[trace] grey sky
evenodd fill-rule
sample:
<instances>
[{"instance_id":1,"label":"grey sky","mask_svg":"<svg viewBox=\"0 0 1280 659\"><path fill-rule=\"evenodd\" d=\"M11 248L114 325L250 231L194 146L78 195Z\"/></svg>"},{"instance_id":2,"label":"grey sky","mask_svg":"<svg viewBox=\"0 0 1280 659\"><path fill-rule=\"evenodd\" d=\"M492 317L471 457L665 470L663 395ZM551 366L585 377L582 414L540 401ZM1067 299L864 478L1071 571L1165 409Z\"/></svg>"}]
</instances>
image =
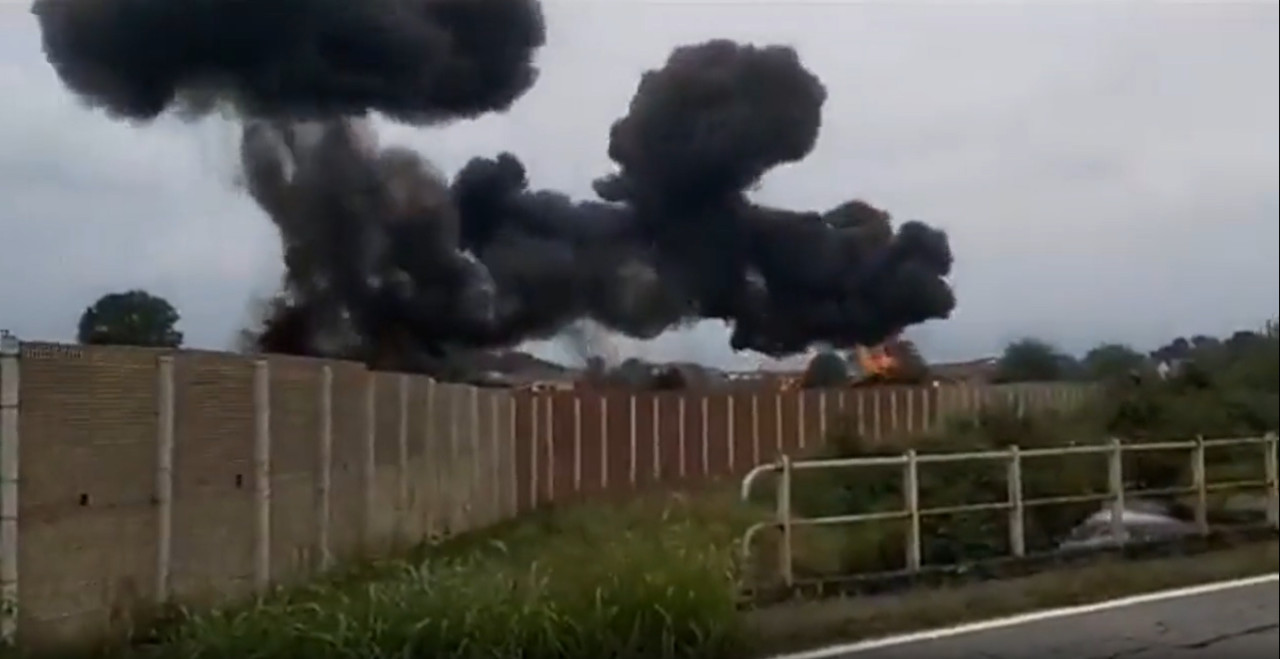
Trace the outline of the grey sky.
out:
<instances>
[{"instance_id":1,"label":"grey sky","mask_svg":"<svg viewBox=\"0 0 1280 659\"><path fill-rule=\"evenodd\" d=\"M1180 333L1229 331L1275 314L1280 293L1280 156L1278 152L1278 11L1276 3L1026 3L646 2L546 0L550 42L541 55L542 81L508 114L430 131L385 124L382 139L414 145L451 173L470 157L511 149L528 164L534 184L587 196L591 179L610 168L605 152L609 125L626 107L642 71L659 65L674 45L716 37L792 44L830 91L820 143L807 161L770 173L756 198L789 207L827 208L849 197L863 197L903 218L920 218L947 229L952 239L959 306L953 317L909 332L933 358L957 359L991 353L1010 338L1035 333L1074 351L1111 338L1149 346ZM130 126L80 108L62 89L40 51L38 29L24 7L0 0L0 256L0 324L27 338L71 340L79 312L102 292L142 286L176 303L190 343L222 349L244 319L248 297L272 289L279 272L277 240L269 223L234 186L236 129L222 120ZM625 349L648 356L734 363L723 329L708 324Z\"/></svg>"}]
</instances>

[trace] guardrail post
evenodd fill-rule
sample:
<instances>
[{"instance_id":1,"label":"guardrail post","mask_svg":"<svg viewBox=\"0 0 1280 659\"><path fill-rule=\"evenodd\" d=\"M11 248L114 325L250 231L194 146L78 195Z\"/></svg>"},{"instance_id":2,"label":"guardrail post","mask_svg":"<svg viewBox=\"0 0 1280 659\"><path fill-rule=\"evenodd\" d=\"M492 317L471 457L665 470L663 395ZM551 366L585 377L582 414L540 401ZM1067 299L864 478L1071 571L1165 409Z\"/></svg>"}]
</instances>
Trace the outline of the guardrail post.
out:
<instances>
[{"instance_id":1,"label":"guardrail post","mask_svg":"<svg viewBox=\"0 0 1280 659\"><path fill-rule=\"evenodd\" d=\"M1124 452L1122 442L1117 438L1111 438L1111 450L1108 454L1109 487L1111 498L1111 533L1118 543L1123 544L1128 540L1124 522L1125 504L1123 459Z\"/></svg>"},{"instance_id":2,"label":"guardrail post","mask_svg":"<svg viewBox=\"0 0 1280 659\"><path fill-rule=\"evenodd\" d=\"M1270 433L1266 434L1265 451L1266 460L1265 469L1268 493L1267 508L1267 520L1272 529L1280 529L1280 479L1278 475L1277 461L1278 453L1277 446L1278 442L1276 433Z\"/></svg>"},{"instance_id":3,"label":"guardrail post","mask_svg":"<svg viewBox=\"0 0 1280 659\"><path fill-rule=\"evenodd\" d=\"M1197 435L1195 439L1195 446L1191 453L1191 466L1192 485L1195 491L1195 504L1194 515L1195 523L1201 536L1209 534L1208 513L1208 489L1207 485L1205 444L1203 435Z\"/></svg>"},{"instance_id":4,"label":"guardrail post","mask_svg":"<svg viewBox=\"0 0 1280 659\"><path fill-rule=\"evenodd\" d=\"M1022 467L1020 451L1018 446L1009 446L1009 457L1007 465L1007 481L1009 504L1009 517L1008 521L1010 549L1012 554L1016 557L1024 557L1026 552L1025 540L1023 491L1022 480Z\"/></svg>"},{"instance_id":5,"label":"guardrail post","mask_svg":"<svg viewBox=\"0 0 1280 659\"><path fill-rule=\"evenodd\" d=\"M779 564L779 572L784 585L788 588L794 586L793 559L793 533L791 499L793 470L789 456L784 454L780 458L780 470L777 482L776 503L777 509L776 513L780 531L780 536L778 556Z\"/></svg>"},{"instance_id":6,"label":"guardrail post","mask_svg":"<svg viewBox=\"0 0 1280 659\"><path fill-rule=\"evenodd\" d=\"M915 572L920 569L922 562L921 537L921 520L919 500L918 465L917 452L912 449L907 451L905 455L906 461L904 467L904 499L906 503L908 522L906 549L906 566L908 571Z\"/></svg>"}]
</instances>

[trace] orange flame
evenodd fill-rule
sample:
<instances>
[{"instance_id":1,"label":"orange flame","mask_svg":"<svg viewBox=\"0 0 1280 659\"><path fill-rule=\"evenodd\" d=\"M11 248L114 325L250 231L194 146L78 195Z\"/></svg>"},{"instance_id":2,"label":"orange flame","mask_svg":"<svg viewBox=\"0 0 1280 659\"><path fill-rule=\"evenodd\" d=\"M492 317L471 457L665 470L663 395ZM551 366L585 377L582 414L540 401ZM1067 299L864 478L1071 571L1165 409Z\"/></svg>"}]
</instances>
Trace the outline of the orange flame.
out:
<instances>
[{"instance_id":1,"label":"orange flame","mask_svg":"<svg viewBox=\"0 0 1280 659\"><path fill-rule=\"evenodd\" d=\"M854 351L864 377L891 377L896 370L899 363L891 351L892 346L897 342L896 334L879 345L871 347L857 346Z\"/></svg>"}]
</instances>

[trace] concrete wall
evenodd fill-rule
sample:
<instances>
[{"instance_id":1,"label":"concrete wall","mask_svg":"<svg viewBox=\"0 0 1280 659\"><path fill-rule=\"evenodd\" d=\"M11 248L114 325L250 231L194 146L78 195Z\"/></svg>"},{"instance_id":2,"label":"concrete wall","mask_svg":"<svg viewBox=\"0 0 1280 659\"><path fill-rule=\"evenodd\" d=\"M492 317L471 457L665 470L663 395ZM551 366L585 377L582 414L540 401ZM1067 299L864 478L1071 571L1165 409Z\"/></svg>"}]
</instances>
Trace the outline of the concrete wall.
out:
<instances>
[{"instance_id":1,"label":"concrete wall","mask_svg":"<svg viewBox=\"0 0 1280 659\"><path fill-rule=\"evenodd\" d=\"M1073 408L1086 400L1091 388L1080 384L1034 383L987 386L943 385L936 387L873 387L836 390L774 391L692 394L677 392L643 393L556 392L540 394L516 393L516 456L518 476L518 509L524 511L554 501L720 479L738 475L783 453L798 454L819 446L828 433L839 429L872 441L892 442L896 437L935 430L949 418L975 414L986 406L1002 405L1025 411Z\"/></svg>"},{"instance_id":2,"label":"concrete wall","mask_svg":"<svg viewBox=\"0 0 1280 659\"><path fill-rule=\"evenodd\" d=\"M26 344L5 377L20 377L17 436L0 438L7 445L18 439L17 536L17 626L22 644L47 645L126 630L136 612L160 600L204 605L246 595L268 584L306 579L341 557L383 554L410 543L474 529L515 515L514 401L506 392L433 382L423 377L369 372L357 364L282 357L261 360L216 353Z\"/></svg>"},{"instance_id":3,"label":"concrete wall","mask_svg":"<svg viewBox=\"0 0 1280 659\"><path fill-rule=\"evenodd\" d=\"M276 356L259 360L229 354L25 343L3 361L4 410L0 418L0 597L0 623L30 647L53 645L126 631L138 615L160 601L199 605L225 602L273 584L303 581L343 558L386 554L404 546L486 526L552 501L713 479L739 473L784 451L794 452L815 445L837 421L872 439L931 429L948 416L975 411L985 402L1009 401L1029 408L1078 404L1082 389L1036 385L1000 388L910 388L691 396L677 394L522 394L435 382L424 377L370 372L359 364Z\"/></svg>"}]
</instances>

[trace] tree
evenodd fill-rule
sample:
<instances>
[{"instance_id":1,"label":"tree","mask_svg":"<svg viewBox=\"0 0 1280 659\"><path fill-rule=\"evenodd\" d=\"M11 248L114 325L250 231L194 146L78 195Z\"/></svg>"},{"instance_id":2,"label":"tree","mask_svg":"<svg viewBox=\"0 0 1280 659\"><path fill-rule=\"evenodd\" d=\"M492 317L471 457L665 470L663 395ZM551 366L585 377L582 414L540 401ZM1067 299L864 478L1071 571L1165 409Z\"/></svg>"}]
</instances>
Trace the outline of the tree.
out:
<instances>
[{"instance_id":1,"label":"tree","mask_svg":"<svg viewBox=\"0 0 1280 659\"><path fill-rule=\"evenodd\" d=\"M1146 358L1140 353L1127 345L1116 343L1105 343L1090 350L1084 357L1083 364L1087 375L1093 379L1110 380L1128 376L1143 369L1146 364Z\"/></svg>"},{"instance_id":2,"label":"tree","mask_svg":"<svg viewBox=\"0 0 1280 659\"><path fill-rule=\"evenodd\" d=\"M1165 345L1152 352L1153 359L1160 361L1178 361L1190 358L1193 348L1191 343L1185 337L1178 337L1168 344Z\"/></svg>"},{"instance_id":3,"label":"tree","mask_svg":"<svg viewBox=\"0 0 1280 659\"><path fill-rule=\"evenodd\" d=\"M907 338L888 343L887 348L890 355L894 360L895 366L894 379L904 382L920 382L928 376L929 368L915 343Z\"/></svg>"},{"instance_id":4,"label":"tree","mask_svg":"<svg viewBox=\"0 0 1280 659\"><path fill-rule=\"evenodd\" d=\"M823 351L814 356L810 361L802 377L801 386L805 388L815 388L838 387L846 384L849 378L848 368L843 358L838 354L832 351Z\"/></svg>"},{"instance_id":5,"label":"tree","mask_svg":"<svg viewBox=\"0 0 1280 659\"><path fill-rule=\"evenodd\" d=\"M180 347L184 334L175 328L181 317L174 307L166 300L141 290L131 290L125 292L108 294L100 298L81 315L78 326L77 338L80 343L91 345L121 345L151 347Z\"/></svg>"},{"instance_id":6,"label":"tree","mask_svg":"<svg viewBox=\"0 0 1280 659\"><path fill-rule=\"evenodd\" d=\"M1070 375L1074 360L1046 342L1035 338L1024 338L1009 344L998 362L996 379L1001 382L1054 381L1065 379Z\"/></svg>"}]
</instances>

